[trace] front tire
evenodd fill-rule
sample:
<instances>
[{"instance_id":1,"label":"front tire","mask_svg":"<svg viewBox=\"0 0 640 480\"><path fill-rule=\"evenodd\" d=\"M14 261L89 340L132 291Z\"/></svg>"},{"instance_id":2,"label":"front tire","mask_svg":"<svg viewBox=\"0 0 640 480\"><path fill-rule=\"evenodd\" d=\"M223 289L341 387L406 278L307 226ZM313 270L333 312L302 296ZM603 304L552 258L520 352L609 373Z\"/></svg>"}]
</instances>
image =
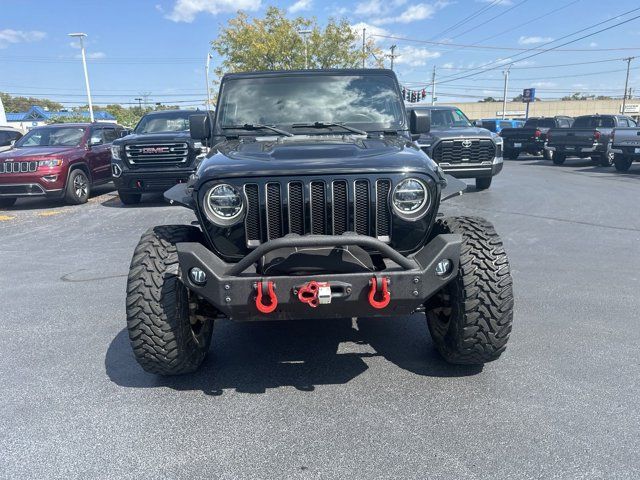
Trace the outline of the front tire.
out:
<instances>
[{"instance_id":1,"label":"front tire","mask_svg":"<svg viewBox=\"0 0 640 480\"><path fill-rule=\"evenodd\" d=\"M566 155L564 154L556 153L554 154L552 160L555 165L560 165L564 164L566 160Z\"/></svg>"},{"instance_id":2,"label":"front tire","mask_svg":"<svg viewBox=\"0 0 640 480\"><path fill-rule=\"evenodd\" d=\"M18 198L12 197L8 198L0 198L0 208L7 208L12 206L16 203L17 199Z\"/></svg>"},{"instance_id":3,"label":"front tire","mask_svg":"<svg viewBox=\"0 0 640 480\"><path fill-rule=\"evenodd\" d=\"M118 191L118 195L121 201L124 205L135 205L140 203L141 199L141 194L138 194L126 193Z\"/></svg>"},{"instance_id":4,"label":"front tire","mask_svg":"<svg viewBox=\"0 0 640 480\"><path fill-rule=\"evenodd\" d=\"M214 320L200 314L198 301L179 280L179 267L176 243L201 241L201 231L194 227L177 225L153 227L142 236L134 252L128 277L126 306L128 331L135 358L145 371L161 375L177 375L195 371L204 361L210 346Z\"/></svg>"},{"instance_id":5,"label":"front tire","mask_svg":"<svg viewBox=\"0 0 640 480\"><path fill-rule=\"evenodd\" d=\"M623 156L616 156L614 160L614 164L617 171L621 172L625 172L629 170L633 162L631 158Z\"/></svg>"},{"instance_id":6,"label":"front tire","mask_svg":"<svg viewBox=\"0 0 640 480\"><path fill-rule=\"evenodd\" d=\"M448 362L458 364L483 364L497 359L505 350L512 327L514 302L509 262L500 238L491 223L479 217L451 217L438 220L434 228L434 234L461 234L463 239L461 250L459 271L456 277L427 304L427 322L434 343L438 351Z\"/></svg>"},{"instance_id":7,"label":"front tire","mask_svg":"<svg viewBox=\"0 0 640 480\"><path fill-rule=\"evenodd\" d=\"M83 204L87 202L89 198L91 189L89 177L82 169L75 169L70 174L67 183L65 194L65 199L66 203L74 205Z\"/></svg>"},{"instance_id":8,"label":"front tire","mask_svg":"<svg viewBox=\"0 0 640 480\"><path fill-rule=\"evenodd\" d=\"M556 152L550 150L544 149L543 152L543 157L545 160L552 161L554 157L554 153Z\"/></svg>"},{"instance_id":9,"label":"front tire","mask_svg":"<svg viewBox=\"0 0 640 480\"><path fill-rule=\"evenodd\" d=\"M476 188L476 190L483 190L487 189L491 186L492 180L493 177L486 177L482 178L476 178L475 182Z\"/></svg>"},{"instance_id":10,"label":"front tire","mask_svg":"<svg viewBox=\"0 0 640 480\"><path fill-rule=\"evenodd\" d=\"M591 157L593 161L597 163L601 166L604 167L608 167L613 166L614 162L614 155L611 151L606 153L599 156L595 156Z\"/></svg>"},{"instance_id":11,"label":"front tire","mask_svg":"<svg viewBox=\"0 0 640 480\"><path fill-rule=\"evenodd\" d=\"M520 152L518 151L507 151L505 154L508 160L516 160L519 158Z\"/></svg>"}]
</instances>

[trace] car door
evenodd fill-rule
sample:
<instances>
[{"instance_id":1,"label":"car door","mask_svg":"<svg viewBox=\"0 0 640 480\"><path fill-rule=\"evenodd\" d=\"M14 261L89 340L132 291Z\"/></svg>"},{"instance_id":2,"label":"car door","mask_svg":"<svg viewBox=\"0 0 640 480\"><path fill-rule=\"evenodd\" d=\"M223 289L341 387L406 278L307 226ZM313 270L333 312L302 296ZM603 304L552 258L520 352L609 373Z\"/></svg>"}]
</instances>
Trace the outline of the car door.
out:
<instances>
[{"instance_id":1,"label":"car door","mask_svg":"<svg viewBox=\"0 0 640 480\"><path fill-rule=\"evenodd\" d=\"M89 140L89 150L87 156L88 161L94 183L99 183L108 181L111 177L110 172L110 143L106 143L105 138L105 128L101 126L93 126Z\"/></svg>"}]
</instances>

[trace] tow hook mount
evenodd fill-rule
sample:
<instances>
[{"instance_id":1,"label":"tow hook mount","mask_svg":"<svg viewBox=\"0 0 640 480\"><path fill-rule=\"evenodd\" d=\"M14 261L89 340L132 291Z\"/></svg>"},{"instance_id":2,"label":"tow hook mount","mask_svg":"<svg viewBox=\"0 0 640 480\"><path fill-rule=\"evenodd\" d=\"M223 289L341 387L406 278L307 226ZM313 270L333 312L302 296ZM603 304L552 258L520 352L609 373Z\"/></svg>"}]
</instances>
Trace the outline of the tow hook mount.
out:
<instances>
[{"instance_id":1,"label":"tow hook mount","mask_svg":"<svg viewBox=\"0 0 640 480\"><path fill-rule=\"evenodd\" d=\"M256 307L261 313L266 314L272 313L278 307L278 300L275 291L275 284L271 281L264 282L259 280L256 284L257 295L256 298Z\"/></svg>"}]
</instances>

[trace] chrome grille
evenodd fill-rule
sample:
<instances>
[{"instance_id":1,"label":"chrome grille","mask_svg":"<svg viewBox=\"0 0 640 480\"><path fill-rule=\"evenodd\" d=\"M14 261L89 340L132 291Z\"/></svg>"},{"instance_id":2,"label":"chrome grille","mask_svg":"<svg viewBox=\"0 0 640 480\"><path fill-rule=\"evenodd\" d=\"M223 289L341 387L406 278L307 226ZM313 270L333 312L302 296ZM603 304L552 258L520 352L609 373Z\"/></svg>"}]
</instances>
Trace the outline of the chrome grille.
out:
<instances>
[{"instance_id":1,"label":"chrome grille","mask_svg":"<svg viewBox=\"0 0 640 480\"><path fill-rule=\"evenodd\" d=\"M7 162L0 163L0 174L4 173L8 174L13 173L26 173L33 172L37 171L38 167L38 162L34 161L24 162L13 161Z\"/></svg>"},{"instance_id":2,"label":"chrome grille","mask_svg":"<svg viewBox=\"0 0 640 480\"><path fill-rule=\"evenodd\" d=\"M433 160L439 163L457 164L464 163L475 163L488 162L492 161L496 153L496 147L492 140L488 139L459 139L454 140L444 140L440 142L434 147L432 155Z\"/></svg>"},{"instance_id":3,"label":"chrome grille","mask_svg":"<svg viewBox=\"0 0 640 480\"><path fill-rule=\"evenodd\" d=\"M248 183L244 185L247 212L245 220L245 230L248 247L254 247L262 242L278 238L290 233L302 235L311 234L339 235L349 231L354 231L363 235L376 236L381 240L389 242L391 238L391 218L389 200L391 180L383 179L374 182L364 179L334 179L336 180L270 181L264 184Z\"/></svg>"},{"instance_id":4,"label":"chrome grille","mask_svg":"<svg viewBox=\"0 0 640 480\"><path fill-rule=\"evenodd\" d=\"M186 163L188 159L189 149L187 143L169 143L165 144L149 144L125 145L125 155L129 163L142 166L149 165L158 165L167 164Z\"/></svg>"}]
</instances>

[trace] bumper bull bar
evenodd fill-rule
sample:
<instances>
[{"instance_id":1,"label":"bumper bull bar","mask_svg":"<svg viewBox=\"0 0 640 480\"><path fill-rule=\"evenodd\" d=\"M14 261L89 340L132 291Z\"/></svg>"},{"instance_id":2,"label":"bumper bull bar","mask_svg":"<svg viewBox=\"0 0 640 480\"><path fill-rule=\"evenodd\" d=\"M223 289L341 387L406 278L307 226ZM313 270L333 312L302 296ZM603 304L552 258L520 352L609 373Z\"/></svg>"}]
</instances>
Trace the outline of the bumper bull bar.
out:
<instances>
[{"instance_id":1,"label":"bumper bull bar","mask_svg":"<svg viewBox=\"0 0 640 480\"><path fill-rule=\"evenodd\" d=\"M462 237L454 234L444 234L434 237L429 243L413 254L405 256L376 238L354 234L334 235L312 235L279 238L262 244L237 263L231 264L225 262L199 242L177 243L181 280L190 290L206 300L228 318L240 320L269 320L305 318L332 318L390 316L410 314L418 309L433 295L457 275ZM255 264L267 253L280 248L305 247L357 246L377 251L384 257L385 269L368 272L310 275L288 275L264 276L256 273ZM197 284L189 273L196 267L205 273L197 277ZM320 291L320 301L312 301L308 295Z\"/></svg>"}]
</instances>

